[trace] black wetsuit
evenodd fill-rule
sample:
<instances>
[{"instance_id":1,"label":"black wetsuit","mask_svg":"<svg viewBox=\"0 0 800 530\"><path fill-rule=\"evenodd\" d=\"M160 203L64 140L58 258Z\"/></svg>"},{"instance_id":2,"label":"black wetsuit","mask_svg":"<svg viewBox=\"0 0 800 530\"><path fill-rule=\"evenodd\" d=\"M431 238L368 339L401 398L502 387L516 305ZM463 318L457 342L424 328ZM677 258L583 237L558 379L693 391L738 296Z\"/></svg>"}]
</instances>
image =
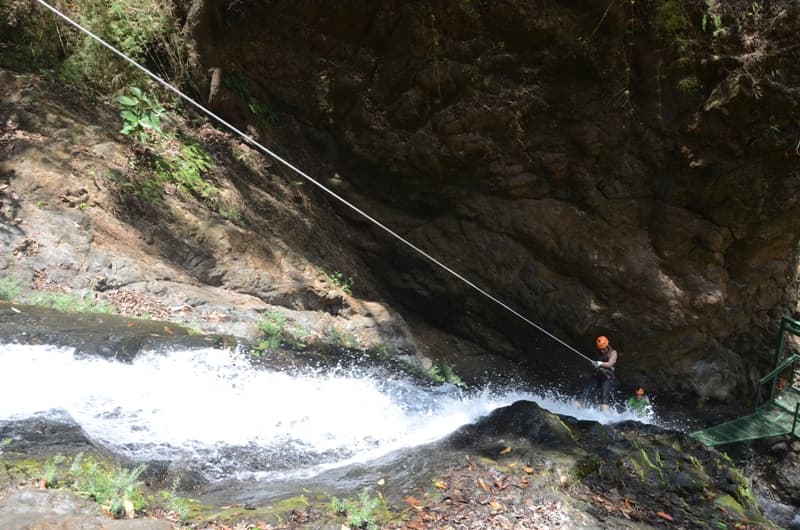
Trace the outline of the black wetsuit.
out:
<instances>
[{"instance_id":1,"label":"black wetsuit","mask_svg":"<svg viewBox=\"0 0 800 530\"><path fill-rule=\"evenodd\" d=\"M582 402L589 402L599 391L600 395L600 404L609 405L616 386L614 367L598 367L593 375L587 382L582 393ZM613 354L617 352L608 347L608 350L600 356L599 360L604 363L609 361Z\"/></svg>"}]
</instances>

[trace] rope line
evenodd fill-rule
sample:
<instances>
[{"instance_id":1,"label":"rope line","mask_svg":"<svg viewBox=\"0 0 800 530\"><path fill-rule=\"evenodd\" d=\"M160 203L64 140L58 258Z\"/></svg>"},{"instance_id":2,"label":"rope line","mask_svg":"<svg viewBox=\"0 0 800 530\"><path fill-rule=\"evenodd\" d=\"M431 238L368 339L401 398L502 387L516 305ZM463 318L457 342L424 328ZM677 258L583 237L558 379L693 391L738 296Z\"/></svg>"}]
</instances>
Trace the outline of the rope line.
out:
<instances>
[{"instance_id":1,"label":"rope line","mask_svg":"<svg viewBox=\"0 0 800 530\"><path fill-rule=\"evenodd\" d=\"M593 360L507 304L403 237L320 182L316 180L274 152L253 139L242 131L188 96L166 81L132 59L98 36L43 0L34 0L65 21L90 37L119 57L197 109L202 113L212 118L235 134L241 137L250 145L284 165L306 180L380 228L384 231L484 296L552 339L590 362Z\"/></svg>"}]
</instances>

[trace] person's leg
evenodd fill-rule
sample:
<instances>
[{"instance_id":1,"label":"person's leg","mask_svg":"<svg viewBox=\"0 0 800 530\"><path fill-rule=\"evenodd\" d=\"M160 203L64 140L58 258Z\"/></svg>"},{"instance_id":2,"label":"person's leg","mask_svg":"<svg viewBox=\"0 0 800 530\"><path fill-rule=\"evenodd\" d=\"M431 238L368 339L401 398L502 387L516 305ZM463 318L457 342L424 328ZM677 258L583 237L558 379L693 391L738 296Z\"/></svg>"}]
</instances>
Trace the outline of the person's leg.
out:
<instances>
[{"instance_id":1,"label":"person's leg","mask_svg":"<svg viewBox=\"0 0 800 530\"><path fill-rule=\"evenodd\" d=\"M605 379L601 385L601 389L600 407L603 411L608 410L613 392L614 386L614 379Z\"/></svg>"},{"instance_id":2,"label":"person's leg","mask_svg":"<svg viewBox=\"0 0 800 530\"><path fill-rule=\"evenodd\" d=\"M584 403L588 403L591 399L596 391L597 387L597 383L596 378L592 377L587 381L579 395L578 399L575 400L573 404L576 408L581 408Z\"/></svg>"}]
</instances>

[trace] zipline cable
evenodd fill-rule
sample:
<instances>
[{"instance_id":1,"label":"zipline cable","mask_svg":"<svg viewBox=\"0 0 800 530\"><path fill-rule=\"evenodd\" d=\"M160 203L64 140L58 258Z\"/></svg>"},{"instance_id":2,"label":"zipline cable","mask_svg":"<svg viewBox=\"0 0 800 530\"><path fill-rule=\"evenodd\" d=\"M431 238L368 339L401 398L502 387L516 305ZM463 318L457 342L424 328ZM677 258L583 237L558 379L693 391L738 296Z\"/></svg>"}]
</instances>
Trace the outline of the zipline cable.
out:
<instances>
[{"instance_id":1,"label":"zipline cable","mask_svg":"<svg viewBox=\"0 0 800 530\"><path fill-rule=\"evenodd\" d=\"M204 114L210 117L244 139L247 143L271 157L386 232L427 259L536 329L588 361L593 362L593 360L570 345L534 322L504 302L485 290L406 239L335 192L310 176L277 154L250 137L236 127L208 109L201 105L172 85L132 59L98 36L43 0L34 0L65 21L90 37L116 55L142 72L149 77L169 90Z\"/></svg>"}]
</instances>

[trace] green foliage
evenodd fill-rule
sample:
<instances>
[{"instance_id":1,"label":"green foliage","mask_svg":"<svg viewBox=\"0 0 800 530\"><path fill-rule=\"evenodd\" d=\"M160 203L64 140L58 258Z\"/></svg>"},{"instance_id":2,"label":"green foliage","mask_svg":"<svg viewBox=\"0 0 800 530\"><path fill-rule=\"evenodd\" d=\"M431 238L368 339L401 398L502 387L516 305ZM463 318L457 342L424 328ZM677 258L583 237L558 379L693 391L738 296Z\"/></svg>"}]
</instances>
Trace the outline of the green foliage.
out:
<instances>
[{"instance_id":1,"label":"green foliage","mask_svg":"<svg viewBox=\"0 0 800 530\"><path fill-rule=\"evenodd\" d=\"M158 102L153 100L145 94L138 87L132 86L128 88L129 95L118 95L117 100L122 109L121 113L124 123L121 133L134 138L141 144L145 145L164 134L161 125L161 119L166 111Z\"/></svg>"},{"instance_id":2,"label":"green foliage","mask_svg":"<svg viewBox=\"0 0 800 530\"><path fill-rule=\"evenodd\" d=\"M300 325L295 325L288 329L288 323L286 317L282 314L276 311L267 314L266 318L261 321L258 326L262 334L259 344L254 349L254 356L259 357L265 352L271 350L275 350L281 347L294 349L298 350L306 347L306 340L309 335L309 331Z\"/></svg>"},{"instance_id":3,"label":"green foliage","mask_svg":"<svg viewBox=\"0 0 800 530\"><path fill-rule=\"evenodd\" d=\"M12 438L8 437L1 439L0 441L0 457L2 457L3 451L5 447L9 445L12 441Z\"/></svg>"},{"instance_id":4,"label":"green foliage","mask_svg":"<svg viewBox=\"0 0 800 530\"><path fill-rule=\"evenodd\" d=\"M4 59L18 62L14 67L32 67L36 68L50 66L58 60L63 51L59 39L54 39L53 35L58 33L60 28L52 14L44 8L28 0L5 0L0 3L0 31L3 35L3 44L12 52L4 55Z\"/></svg>"},{"instance_id":5,"label":"green foliage","mask_svg":"<svg viewBox=\"0 0 800 530\"><path fill-rule=\"evenodd\" d=\"M218 211L221 216L236 225L240 226L244 226L244 219L241 213L237 210L232 208L220 207Z\"/></svg>"},{"instance_id":6,"label":"green foliage","mask_svg":"<svg viewBox=\"0 0 800 530\"><path fill-rule=\"evenodd\" d=\"M126 505L132 506L134 510L141 510L144 505L144 497L141 490L141 484L138 479L147 466L143 464L129 470L121 467L107 465L90 458L83 458L80 454L74 461L70 470L75 479L74 488L80 493L93 499L101 505L107 508L114 517L121 517L126 515Z\"/></svg>"},{"instance_id":7,"label":"green foliage","mask_svg":"<svg viewBox=\"0 0 800 530\"><path fill-rule=\"evenodd\" d=\"M358 347L358 342L356 338L353 334L343 331L335 326L331 326L326 329L324 337L326 342L336 347L340 347L348 349L354 349Z\"/></svg>"},{"instance_id":8,"label":"green foliage","mask_svg":"<svg viewBox=\"0 0 800 530\"><path fill-rule=\"evenodd\" d=\"M715 35L722 31L725 31L722 23L722 19L721 15L712 13L708 11L703 14L701 25L702 30L706 32L709 28L710 30L709 21L713 27L713 31Z\"/></svg>"},{"instance_id":9,"label":"green foliage","mask_svg":"<svg viewBox=\"0 0 800 530\"><path fill-rule=\"evenodd\" d=\"M661 34L668 37L674 37L683 33L692 25L689 18L682 1L677 0L667 0L659 3L657 8L655 21L656 27Z\"/></svg>"},{"instance_id":10,"label":"green foliage","mask_svg":"<svg viewBox=\"0 0 800 530\"><path fill-rule=\"evenodd\" d=\"M676 68L680 74L676 87L685 95L694 95L700 87L700 83L694 72L694 65L697 61L702 49L701 37L687 10L687 4L679 0L665 0L658 4L654 23L657 33L663 38L671 43L678 57L675 63ZM703 21L703 25L708 23Z\"/></svg>"},{"instance_id":11,"label":"green foliage","mask_svg":"<svg viewBox=\"0 0 800 530\"><path fill-rule=\"evenodd\" d=\"M259 322L258 327L262 334L262 337L259 343L255 348L255 353L259 356L268 350L273 350L279 348L285 331L287 321L286 317L282 313L275 311L268 312L264 319Z\"/></svg>"},{"instance_id":12,"label":"green foliage","mask_svg":"<svg viewBox=\"0 0 800 530\"><path fill-rule=\"evenodd\" d=\"M324 273L327 278L335 285L343 290L347 294L351 297L353 293L352 289L354 282L353 276L345 276L341 271L335 271L333 274Z\"/></svg>"},{"instance_id":13,"label":"green foliage","mask_svg":"<svg viewBox=\"0 0 800 530\"><path fill-rule=\"evenodd\" d=\"M17 281L9 277L5 277L0 280L0 301L6 301L10 302L15 300L19 293L19 286Z\"/></svg>"},{"instance_id":14,"label":"green foliage","mask_svg":"<svg viewBox=\"0 0 800 530\"><path fill-rule=\"evenodd\" d=\"M115 308L109 304L96 300L88 293L81 297L74 294L49 292L41 292L27 297L24 301L32 305L39 305L66 312L79 313L83 312L90 313L97 313L116 314Z\"/></svg>"},{"instance_id":15,"label":"green foliage","mask_svg":"<svg viewBox=\"0 0 800 530\"><path fill-rule=\"evenodd\" d=\"M374 497L370 495L368 488L365 488L356 499L339 499L336 497L331 498L331 509L336 513L347 516L347 523L350 528L360 529L375 530L379 528L376 518L376 511L383 502L379 495Z\"/></svg>"},{"instance_id":16,"label":"green foliage","mask_svg":"<svg viewBox=\"0 0 800 530\"><path fill-rule=\"evenodd\" d=\"M59 454L45 462L43 466L41 479L45 481L47 487L51 488L56 486L56 480L58 473L58 466L67 460L64 456Z\"/></svg>"},{"instance_id":17,"label":"green foliage","mask_svg":"<svg viewBox=\"0 0 800 530\"><path fill-rule=\"evenodd\" d=\"M259 128L264 128L265 126L277 122L277 115L269 108L267 104L255 97L249 87L246 77L241 74L234 72L224 77L223 83L227 88L235 93L247 105L248 109L256 119L256 123Z\"/></svg>"},{"instance_id":18,"label":"green foliage","mask_svg":"<svg viewBox=\"0 0 800 530\"><path fill-rule=\"evenodd\" d=\"M167 510L175 514L181 520L187 519L191 510L190 500L184 497L178 496L178 491L180 484L180 477L176 475L173 479L170 489L162 491L161 496Z\"/></svg>"},{"instance_id":19,"label":"green foliage","mask_svg":"<svg viewBox=\"0 0 800 530\"><path fill-rule=\"evenodd\" d=\"M292 327L290 333L291 337L289 340L289 346L295 349L304 349L307 345L306 341L310 334L310 332L304 327L300 325L296 325Z\"/></svg>"},{"instance_id":20,"label":"green foliage","mask_svg":"<svg viewBox=\"0 0 800 530\"><path fill-rule=\"evenodd\" d=\"M378 343L370 346L367 351L368 354L377 358L382 359L387 359L391 357L388 346L382 343Z\"/></svg>"},{"instance_id":21,"label":"green foliage","mask_svg":"<svg viewBox=\"0 0 800 530\"><path fill-rule=\"evenodd\" d=\"M149 202L159 202L162 196L164 185L170 183L176 184L183 190L207 201L217 194L217 188L204 179L204 175L215 167L214 158L199 144L189 139L179 139L163 130L162 118L168 114L160 103L137 87L129 87L128 94L121 95L117 98L124 124L121 133L131 137L138 143L149 148L147 156L155 171L135 181L127 181L120 184L121 190L133 193Z\"/></svg>"},{"instance_id":22,"label":"green foliage","mask_svg":"<svg viewBox=\"0 0 800 530\"><path fill-rule=\"evenodd\" d=\"M677 88L686 95L691 95L695 94L698 90L699 86L699 82L697 78L693 76L689 76L680 79L677 84Z\"/></svg>"},{"instance_id":23,"label":"green foliage","mask_svg":"<svg viewBox=\"0 0 800 530\"><path fill-rule=\"evenodd\" d=\"M463 387L467 386L463 381L453 370L448 364L440 360L436 360L428 371L427 373L429 377L435 381L443 383L448 383Z\"/></svg>"},{"instance_id":24,"label":"green foliage","mask_svg":"<svg viewBox=\"0 0 800 530\"><path fill-rule=\"evenodd\" d=\"M156 157L157 174L163 182L172 182L177 184L183 189L204 199L208 199L217 193L216 188L204 180L201 175L214 167L214 161L210 154L199 144L190 142L180 146L178 154Z\"/></svg>"},{"instance_id":25,"label":"green foliage","mask_svg":"<svg viewBox=\"0 0 800 530\"><path fill-rule=\"evenodd\" d=\"M139 63L147 63L153 67L166 79L185 78L188 63L186 49L180 38L179 23L163 0L83 0L64 4L67 13L84 27ZM128 63L91 38L75 30L60 31L63 50L66 59L59 69L65 79L94 92L108 93L128 84L142 80L144 74L130 67Z\"/></svg>"}]
</instances>

